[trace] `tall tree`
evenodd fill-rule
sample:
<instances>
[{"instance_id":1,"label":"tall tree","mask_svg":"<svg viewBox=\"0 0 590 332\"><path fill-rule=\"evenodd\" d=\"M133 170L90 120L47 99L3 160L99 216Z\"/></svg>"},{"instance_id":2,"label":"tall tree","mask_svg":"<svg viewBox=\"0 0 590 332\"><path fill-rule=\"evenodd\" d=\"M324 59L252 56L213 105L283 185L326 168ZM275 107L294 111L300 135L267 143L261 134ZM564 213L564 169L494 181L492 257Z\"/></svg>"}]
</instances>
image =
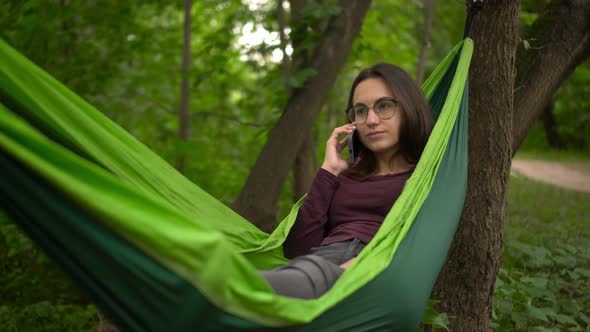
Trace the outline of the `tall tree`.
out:
<instances>
[{"instance_id":1,"label":"tall tree","mask_svg":"<svg viewBox=\"0 0 590 332\"><path fill-rule=\"evenodd\" d=\"M181 140L186 141L189 139L189 128L190 120L189 116L190 96L190 83L189 76L191 56L191 18L192 0L184 0L184 14L183 37L183 54L181 68L181 93L178 113L179 115L179 124L178 135ZM183 151L178 158L177 163L177 169L182 172L185 168L186 160L186 154Z\"/></svg>"},{"instance_id":2,"label":"tall tree","mask_svg":"<svg viewBox=\"0 0 590 332\"><path fill-rule=\"evenodd\" d=\"M502 245L503 226L506 216L506 202L511 156L511 138L516 49L518 40L518 23L519 1L509 0L485 1L483 10L476 16L473 26L472 36L475 46L470 73L469 98L469 152L468 190L463 214L446 263L435 287L434 297L439 300L441 309L452 317L450 331L492 331L492 306L495 280L499 268Z\"/></svg>"},{"instance_id":3,"label":"tall tree","mask_svg":"<svg viewBox=\"0 0 590 332\"><path fill-rule=\"evenodd\" d=\"M283 77L285 86L285 90L288 91L289 89L290 65L291 65L290 57L287 51L287 47L288 41L285 32L286 28L286 24L285 15L283 4L283 0L277 0L277 10L276 10L278 26L279 27L278 31L279 33L280 47L282 54L281 67L282 65Z\"/></svg>"},{"instance_id":4,"label":"tall tree","mask_svg":"<svg viewBox=\"0 0 590 332\"><path fill-rule=\"evenodd\" d=\"M522 39L526 41L518 48L517 67L517 74L514 98L514 118L512 147L513 155L518 150L531 126L542 114L560 86L573 72L577 66L590 56L590 1L578 0L553 0L547 5L542 13Z\"/></svg>"},{"instance_id":5,"label":"tall tree","mask_svg":"<svg viewBox=\"0 0 590 332\"><path fill-rule=\"evenodd\" d=\"M426 52L430 45L430 38L433 19L434 14L434 10L435 0L423 0L422 7L424 15L423 33L422 38L422 43L419 55L417 68L416 81L421 85L424 79L425 66Z\"/></svg>"},{"instance_id":6,"label":"tall tree","mask_svg":"<svg viewBox=\"0 0 590 332\"><path fill-rule=\"evenodd\" d=\"M456 319L451 321L451 331L492 331L491 319L494 284L499 266L506 209L506 198L511 158L522 142L529 128L540 115L559 86L589 54L589 37L590 3L586 1L551 1L523 38L528 43L522 43L516 55L518 36L516 27L519 7L519 1L498 0L484 2L484 9L474 21L473 36L476 45L470 75L470 108L469 183L464 213L446 264L440 276L434 291L434 297L441 300L441 309Z\"/></svg>"},{"instance_id":7,"label":"tall tree","mask_svg":"<svg viewBox=\"0 0 590 332\"><path fill-rule=\"evenodd\" d=\"M305 195L309 189L313 180L314 172L317 171L318 164L315 155L315 150L316 144L313 130L310 127L305 139L298 152L293 167L293 200L296 201Z\"/></svg>"},{"instance_id":8,"label":"tall tree","mask_svg":"<svg viewBox=\"0 0 590 332\"><path fill-rule=\"evenodd\" d=\"M303 19L302 10L314 2L308 0L290 0L291 16L292 44L294 57L293 62L295 66L294 72L303 71L310 68L312 56L305 45L305 40L309 34L305 30L317 31L321 31L321 21L317 19L309 21ZM310 127L306 134L303 143L297 152L292 170L293 174L293 200L297 201L307 192L313 179L313 175L317 164L315 157L315 139L313 131ZM289 88L288 93L292 93Z\"/></svg>"},{"instance_id":9,"label":"tall tree","mask_svg":"<svg viewBox=\"0 0 590 332\"><path fill-rule=\"evenodd\" d=\"M311 67L315 70L316 74L305 82L304 86L294 91L277 123L268 135L268 139L252 169L242 190L233 204L234 210L263 229L271 229L276 222L276 208L280 190L300 148L331 88L339 72L344 64L353 42L359 32L364 17L370 4L369 0L342 0L338 2L342 13L331 18L313 52Z\"/></svg>"}]
</instances>

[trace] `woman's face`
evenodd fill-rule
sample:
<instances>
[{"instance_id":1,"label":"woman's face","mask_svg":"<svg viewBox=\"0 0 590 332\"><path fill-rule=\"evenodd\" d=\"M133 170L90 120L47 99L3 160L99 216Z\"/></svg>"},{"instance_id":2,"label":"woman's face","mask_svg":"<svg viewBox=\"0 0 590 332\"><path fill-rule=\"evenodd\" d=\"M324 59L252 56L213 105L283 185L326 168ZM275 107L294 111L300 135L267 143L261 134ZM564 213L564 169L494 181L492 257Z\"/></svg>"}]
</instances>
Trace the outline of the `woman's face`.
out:
<instances>
[{"instance_id":1,"label":"woman's face","mask_svg":"<svg viewBox=\"0 0 590 332\"><path fill-rule=\"evenodd\" d=\"M400 106L396 104L394 115L390 118L386 119L382 119L377 116L373 108L375 102L384 97L396 98L381 78L370 78L362 81L355 88L352 101L352 105L363 104L370 107L365 123L357 124L357 129L361 142L370 150L376 154L393 153L397 150L399 140L399 136L401 121L401 113Z\"/></svg>"}]
</instances>

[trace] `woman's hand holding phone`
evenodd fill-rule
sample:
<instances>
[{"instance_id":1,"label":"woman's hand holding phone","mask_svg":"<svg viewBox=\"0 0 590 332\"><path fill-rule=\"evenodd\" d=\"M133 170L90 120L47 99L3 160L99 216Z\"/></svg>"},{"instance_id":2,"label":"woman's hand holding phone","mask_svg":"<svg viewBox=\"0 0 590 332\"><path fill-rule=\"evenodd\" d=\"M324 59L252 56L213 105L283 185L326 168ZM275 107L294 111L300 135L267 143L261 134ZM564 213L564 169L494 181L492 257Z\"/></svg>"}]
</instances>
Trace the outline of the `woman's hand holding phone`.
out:
<instances>
[{"instance_id":1,"label":"woman's hand holding phone","mask_svg":"<svg viewBox=\"0 0 590 332\"><path fill-rule=\"evenodd\" d=\"M326 143L325 159L322 165L322 168L337 176L349 167L348 161L342 157L341 153L348 144L347 137L353 134L354 130L356 130L356 123L352 123L339 127L335 128ZM343 140L339 141L339 137L344 134L347 135Z\"/></svg>"}]
</instances>

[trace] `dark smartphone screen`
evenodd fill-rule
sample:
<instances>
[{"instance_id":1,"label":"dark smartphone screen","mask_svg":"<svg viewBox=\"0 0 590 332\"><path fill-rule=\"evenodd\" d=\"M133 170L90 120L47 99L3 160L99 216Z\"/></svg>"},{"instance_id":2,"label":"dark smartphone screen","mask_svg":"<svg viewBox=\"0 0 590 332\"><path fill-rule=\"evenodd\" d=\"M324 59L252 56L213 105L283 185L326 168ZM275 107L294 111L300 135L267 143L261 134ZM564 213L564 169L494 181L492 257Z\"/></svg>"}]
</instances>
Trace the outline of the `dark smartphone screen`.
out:
<instances>
[{"instance_id":1,"label":"dark smartphone screen","mask_svg":"<svg viewBox=\"0 0 590 332\"><path fill-rule=\"evenodd\" d=\"M352 135L348 136L348 144L349 158L349 162L351 165L355 163L360 153L362 145L361 145L359 137L357 131L355 130Z\"/></svg>"}]
</instances>

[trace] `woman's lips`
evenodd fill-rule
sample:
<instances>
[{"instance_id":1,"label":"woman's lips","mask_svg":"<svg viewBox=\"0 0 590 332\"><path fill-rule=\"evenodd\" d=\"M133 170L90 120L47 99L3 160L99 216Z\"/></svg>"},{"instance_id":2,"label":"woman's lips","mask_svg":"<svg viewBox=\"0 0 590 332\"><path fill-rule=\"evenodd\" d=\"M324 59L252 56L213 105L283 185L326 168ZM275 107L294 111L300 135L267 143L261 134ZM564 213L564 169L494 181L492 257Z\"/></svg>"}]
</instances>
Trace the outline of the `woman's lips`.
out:
<instances>
[{"instance_id":1,"label":"woman's lips","mask_svg":"<svg viewBox=\"0 0 590 332\"><path fill-rule=\"evenodd\" d=\"M368 134L367 135L368 138L375 138L380 136L385 132L379 131L377 132L372 132Z\"/></svg>"}]
</instances>

